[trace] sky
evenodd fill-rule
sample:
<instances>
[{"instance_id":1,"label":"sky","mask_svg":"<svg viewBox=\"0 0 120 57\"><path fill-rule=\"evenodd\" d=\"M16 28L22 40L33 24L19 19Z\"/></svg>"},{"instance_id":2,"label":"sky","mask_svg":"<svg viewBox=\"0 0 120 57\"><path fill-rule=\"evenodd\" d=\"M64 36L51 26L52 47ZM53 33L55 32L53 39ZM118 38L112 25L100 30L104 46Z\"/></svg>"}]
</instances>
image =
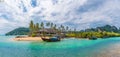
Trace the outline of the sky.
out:
<instances>
[{"instance_id":1,"label":"sky","mask_svg":"<svg viewBox=\"0 0 120 57\"><path fill-rule=\"evenodd\" d=\"M16 28L21 27L28 27L30 20L33 20L35 22L54 22L54 23L59 25L60 24L67 25L65 26L70 26L72 28L76 28L78 30L89 28L100 26L106 25L107 24L112 25L116 25L114 26L120 27L120 9L120 0L2 0L4 1L0 1L0 34L5 34L5 33L10 31Z\"/></svg>"}]
</instances>

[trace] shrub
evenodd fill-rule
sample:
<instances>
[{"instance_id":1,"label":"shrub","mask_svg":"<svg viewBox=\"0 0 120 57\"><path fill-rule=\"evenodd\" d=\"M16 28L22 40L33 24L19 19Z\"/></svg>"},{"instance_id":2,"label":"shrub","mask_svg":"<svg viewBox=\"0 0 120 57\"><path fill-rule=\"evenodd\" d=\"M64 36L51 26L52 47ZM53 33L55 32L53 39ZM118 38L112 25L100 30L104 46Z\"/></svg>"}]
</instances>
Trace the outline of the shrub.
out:
<instances>
[{"instance_id":1,"label":"shrub","mask_svg":"<svg viewBox=\"0 0 120 57\"><path fill-rule=\"evenodd\" d=\"M32 37L36 37L36 34L34 33L32 33Z\"/></svg>"}]
</instances>

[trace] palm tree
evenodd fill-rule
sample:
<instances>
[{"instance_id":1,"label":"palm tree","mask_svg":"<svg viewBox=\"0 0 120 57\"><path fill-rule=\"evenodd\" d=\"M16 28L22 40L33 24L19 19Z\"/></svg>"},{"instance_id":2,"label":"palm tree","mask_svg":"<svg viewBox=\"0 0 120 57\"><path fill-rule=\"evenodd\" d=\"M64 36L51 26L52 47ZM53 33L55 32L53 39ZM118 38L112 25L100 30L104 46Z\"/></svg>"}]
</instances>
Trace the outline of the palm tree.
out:
<instances>
[{"instance_id":1,"label":"palm tree","mask_svg":"<svg viewBox=\"0 0 120 57\"><path fill-rule=\"evenodd\" d=\"M55 31L57 26L57 25L55 24L53 28Z\"/></svg>"},{"instance_id":2,"label":"palm tree","mask_svg":"<svg viewBox=\"0 0 120 57\"><path fill-rule=\"evenodd\" d=\"M57 31L59 36L61 36L61 32L62 32L61 26L57 28L59 29Z\"/></svg>"},{"instance_id":3,"label":"palm tree","mask_svg":"<svg viewBox=\"0 0 120 57\"><path fill-rule=\"evenodd\" d=\"M43 30L44 27L44 23L42 21L40 25Z\"/></svg>"},{"instance_id":4,"label":"palm tree","mask_svg":"<svg viewBox=\"0 0 120 57\"><path fill-rule=\"evenodd\" d=\"M34 26L33 32L37 31L36 30L36 25L34 23L34 25L33 28Z\"/></svg>"},{"instance_id":5,"label":"palm tree","mask_svg":"<svg viewBox=\"0 0 120 57\"><path fill-rule=\"evenodd\" d=\"M66 31L70 30L69 29L68 25L67 27L66 25Z\"/></svg>"},{"instance_id":6,"label":"palm tree","mask_svg":"<svg viewBox=\"0 0 120 57\"><path fill-rule=\"evenodd\" d=\"M53 23L50 23L50 26L52 30L53 28Z\"/></svg>"},{"instance_id":7,"label":"palm tree","mask_svg":"<svg viewBox=\"0 0 120 57\"><path fill-rule=\"evenodd\" d=\"M31 32L33 30L33 26L34 26L32 19L29 26Z\"/></svg>"},{"instance_id":8,"label":"palm tree","mask_svg":"<svg viewBox=\"0 0 120 57\"><path fill-rule=\"evenodd\" d=\"M45 35L44 30L44 23L42 21L40 25L42 30L43 30L42 35L45 37L44 33Z\"/></svg>"},{"instance_id":9,"label":"palm tree","mask_svg":"<svg viewBox=\"0 0 120 57\"><path fill-rule=\"evenodd\" d=\"M58 27L58 31L61 31L61 27Z\"/></svg>"},{"instance_id":10,"label":"palm tree","mask_svg":"<svg viewBox=\"0 0 120 57\"><path fill-rule=\"evenodd\" d=\"M36 31L39 31L39 23L36 23Z\"/></svg>"},{"instance_id":11,"label":"palm tree","mask_svg":"<svg viewBox=\"0 0 120 57\"><path fill-rule=\"evenodd\" d=\"M32 20L31 20L29 25L30 31L30 37L33 33L34 29L34 24Z\"/></svg>"},{"instance_id":12,"label":"palm tree","mask_svg":"<svg viewBox=\"0 0 120 57\"><path fill-rule=\"evenodd\" d=\"M72 33L72 29L69 29L69 33Z\"/></svg>"},{"instance_id":13,"label":"palm tree","mask_svg":"<svg viewBox=\"0 0 120 57\"><path fill-rule=\"evenodd\" d=\"M74 28L74 32L76 35L76 28Z\"/></svg>"},{"instance_id":14,"label":"palm tree","mask_svg":"<svg viewBox=\"0 0 120 57\"><path fill-rule=\"evenodd\" d=\"M61 33L63 30L63 25L61 25L60 27L61 29Z\"/></svg>"},{"instance_id":15,"label":"palm tree","mask_svg":"<svg viewBox=\"0 0 120 57\"><path fill-rule=\"evenodd\" d=\"M50 26L50 22L47 22L46 25L48 28Z\"/></svg>"},{"instance_id":16,"label":"palm tree","mask_svg":"<svg viewBox=\"0 0 120 57\"><path fill-rule=\"evenodd\" d=\"M66 29L65 28L62 24L61 26L62 32Z\"/></svg>"}]
</instances>

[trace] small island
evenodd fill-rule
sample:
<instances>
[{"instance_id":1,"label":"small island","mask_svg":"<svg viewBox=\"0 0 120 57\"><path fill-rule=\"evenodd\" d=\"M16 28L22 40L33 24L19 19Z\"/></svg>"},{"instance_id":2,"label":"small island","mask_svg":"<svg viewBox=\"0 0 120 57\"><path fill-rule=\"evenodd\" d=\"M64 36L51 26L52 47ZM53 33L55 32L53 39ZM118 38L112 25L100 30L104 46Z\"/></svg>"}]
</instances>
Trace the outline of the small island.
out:
<instances>
[{"instance_id":1,"label":"small island","mask_svg":"<svg viewBox=\"0 0 120 57\"><path fill-rule=\"evenodd\" d=\"M45 38L46 40L52 38L56 37L54 36L59 36L60 39L67 38L73 38L86 39L95 40L99 38L104 39L111 37L120 37L120 29L116 28L118 27L107 25L99 27L86 29L84 30L79 30L81 31L74 29L76 28L71 28L67 26L54 24L55 23L50 22L42 23L44 22L38 23L34 23L32 20L29 25L29 28L22 27L18 28L17 28L14 30L7 33L5 34L8 35L19 35L21 36L16 36L18 37L14 38L14 40L21 41L41 41L45 40L42 38Z\"/></svg>"}]
</instances>

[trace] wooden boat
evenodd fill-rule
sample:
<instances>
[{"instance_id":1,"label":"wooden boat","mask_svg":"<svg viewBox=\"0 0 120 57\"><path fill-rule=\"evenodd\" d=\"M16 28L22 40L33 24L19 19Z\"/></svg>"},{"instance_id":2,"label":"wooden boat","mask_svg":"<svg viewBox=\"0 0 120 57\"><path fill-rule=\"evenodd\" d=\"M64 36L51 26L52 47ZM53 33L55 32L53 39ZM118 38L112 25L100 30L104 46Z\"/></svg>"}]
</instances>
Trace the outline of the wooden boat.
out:
<instances>
[{"instance_id":1,"label":"wooden boat","mask_svg":"<svg viewBox=\"0 0 120 57\"><path fill-rule=\"evenodd\" d=\"M108 36L104 36L103 39L105 39L110 38Z\"/></svg>"},{"instance_id":2,"label":"wooden boat","mask_svg":"<svg viewBox=\"0 0 120 57\"><path fill-rule=\"evenodd\" d=\"M97 40L97 37L90 37L89 40Z\"/></svg>"},{"instance_id":3,"label":"wooden boat","mask_svg":"<svg viewBox=\"0 0 120 57\"><path fill-rule=\"evenodd\" d=\"M52 38L47 39L49 38L42 38L43 41L50 42L55 42L60 41L60 38L56 37L52 37Z\"/></svg>"}]
</instances>

